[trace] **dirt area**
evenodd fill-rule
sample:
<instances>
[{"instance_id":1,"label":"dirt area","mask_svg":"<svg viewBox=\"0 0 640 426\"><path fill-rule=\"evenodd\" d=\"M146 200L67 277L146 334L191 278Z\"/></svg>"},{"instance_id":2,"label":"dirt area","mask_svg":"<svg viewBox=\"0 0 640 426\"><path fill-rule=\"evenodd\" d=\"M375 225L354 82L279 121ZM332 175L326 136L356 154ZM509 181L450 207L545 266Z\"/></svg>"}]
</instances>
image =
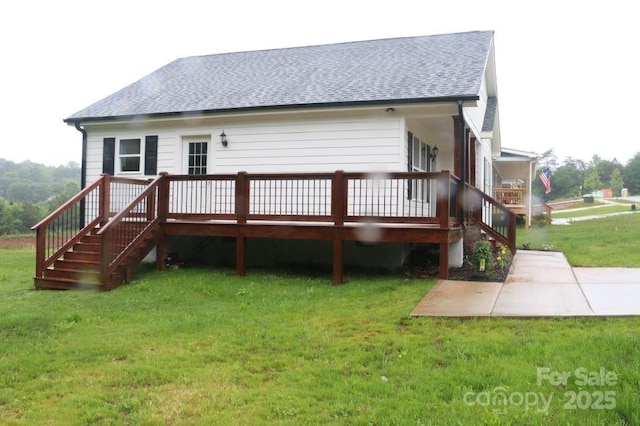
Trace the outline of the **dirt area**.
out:
<instances>
[{"instance_id":1,"label":"dirt area","mask_svg":"<svg viewBox=\"0 0 640 426\"><path fill-rule=\"evenodd\" d=\"M17 249L28 248L35 249L35 237L27 235L23 236L0 236L0 249Z\"/></svg>"}]
</instances>

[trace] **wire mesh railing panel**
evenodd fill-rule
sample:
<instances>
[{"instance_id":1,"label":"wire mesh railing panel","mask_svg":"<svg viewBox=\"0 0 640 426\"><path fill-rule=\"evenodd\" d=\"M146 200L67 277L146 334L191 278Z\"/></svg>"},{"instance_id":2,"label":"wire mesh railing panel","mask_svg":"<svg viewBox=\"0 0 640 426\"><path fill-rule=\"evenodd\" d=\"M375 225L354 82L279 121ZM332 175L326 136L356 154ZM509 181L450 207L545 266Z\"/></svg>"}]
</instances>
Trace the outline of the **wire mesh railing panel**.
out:
<instances>
[{"instance_id":1,"label":"wire mesh railing panel","mask_svg":"<svg viewBox=\"0 0 640 426\"><path fill-rule=\"evenodd\" d=\"M430 177L418 178L377 177L363 177L349 178L347 182L347 217L407 218L421 218L434 217L435 212L436 180Z\"/></svg>"},{"instance_id":2,"label":"wire mesh railing panel","mask_svg":"<svg viewBox=\"0 0 640 426\"><path fill-rule=\"evenodd\" d=\"M229 179L217 179L213 178L207 179L199 177L198 179L190 180L191 179L170 180L169 187L169 214L182 215L233 215L235 212L235 180Z\"/></svg>"},{"instance_id":3,"label":"wire mesh railing panel","mask_svg":"<svg viewBox=\"0 0 640 426\"><path fill-rule=\"evenodd\" d=\"M331 179L309 178L250 178L249 187L249 215L254 216L278 216L297 217L301 218L311 216L315 217L322 216L331 217L331 199L332 183Z\"/></svg>"}]
</instances>

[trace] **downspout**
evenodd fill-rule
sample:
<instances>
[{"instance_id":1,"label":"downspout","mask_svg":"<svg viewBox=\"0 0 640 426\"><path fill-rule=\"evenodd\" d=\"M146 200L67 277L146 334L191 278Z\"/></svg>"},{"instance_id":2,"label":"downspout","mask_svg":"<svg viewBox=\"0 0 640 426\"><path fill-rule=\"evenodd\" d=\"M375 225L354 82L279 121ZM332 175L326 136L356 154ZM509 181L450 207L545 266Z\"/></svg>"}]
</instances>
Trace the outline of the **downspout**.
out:
<instances>
[{"instance_id":1,"label":"downspout","mask_svg":"<svg viewBox=\"0 0 640 426\"><path fill-rule=\"evenodd\" d=\"M466 134L465 130L466 126L463 114L463 100L458 100L458 112L460 119L460 139L461 151L460 149L461 156L460 160L461 168L461 176L460 176L462 187L461 193L462 195L461 200L459 200L459 205L460 209L459 216L460 223L463 230L463 237L466 245L466 240L467 240L465 219L466 215L465 209L466 191L467 169L466 160Z\"/></svg>"},{"instance_id":2,"label":"downspout","mask_svg":"<svg viewBox=\"0 0 640 426\"><path fill-rule=\"evenodd\" d=\"M85 129L81 127L80 122L76 122L74 123L76 130L82 133L82 147L81 170L81 179L80 183L82 191L86 186L86 177L87 155L87 133ZM80 202L80 229L84 228L85 224L85 201L83 198Z\"/></svg>"}]
</instances>

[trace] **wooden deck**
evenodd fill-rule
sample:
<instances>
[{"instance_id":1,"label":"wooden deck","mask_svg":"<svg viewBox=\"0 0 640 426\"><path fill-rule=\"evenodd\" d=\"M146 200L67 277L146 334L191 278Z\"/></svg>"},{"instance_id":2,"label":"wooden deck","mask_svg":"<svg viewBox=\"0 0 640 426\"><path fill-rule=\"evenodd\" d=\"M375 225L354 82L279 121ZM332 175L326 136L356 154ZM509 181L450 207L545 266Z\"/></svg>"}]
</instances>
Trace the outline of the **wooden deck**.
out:
<instances>
[{"instance_id":1,"label":"wooden deck","mask_svg":"<svg viewBox=\"0 0 640 426\"><path fill-rule=\"evenodd\" d=\"M300 239L333 241L333 283L343 283L343 242L348 241L433 243L440 247L439 277L448 278L449 244L464 238L462 223L472 222L515 251L515 216L489 196L467 185L463 185L447 171L433 172L368 174L338 172L332 173L278 174L196 175L192 176L162 174L152 181L138 181L105 175L33 228L37 231L37 253L35 283L37 288L76 288L81 284L108 290L130 280L132 270L153 247L157 247L158 268L164 268L166 256L165 236L178 235L229 237L236 239L236 266L238 274L243 275L246 269L246 240L252 238ZM82 268L69 262L81 251L91 251L91 256L84 256ZM508 220L492 222L497 213ZM465 206L458 201L467 200Z\"/></svg>"}]
</instances>

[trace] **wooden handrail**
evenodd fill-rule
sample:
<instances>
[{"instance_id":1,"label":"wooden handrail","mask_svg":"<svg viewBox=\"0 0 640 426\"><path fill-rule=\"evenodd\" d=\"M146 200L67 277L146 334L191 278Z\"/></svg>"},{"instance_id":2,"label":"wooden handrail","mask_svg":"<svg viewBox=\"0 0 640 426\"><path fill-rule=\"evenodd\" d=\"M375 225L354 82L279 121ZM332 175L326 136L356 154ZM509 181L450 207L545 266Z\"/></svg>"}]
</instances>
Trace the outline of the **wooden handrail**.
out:
<instances>
[{"instance_id":1,"label":"wooden handrail","mask_svg":"<svg viewBox=\"0 0 640 426\"><path fill-rule=\"evenodd\" d=\"M129 217L130 213L144 201L150 199L155 196L155 192L161 187L161 183L166 179L167 173L162 173L152 181L140 194L98 231L97 235L101 236L101 260L100 275L102 284L105 285L110 275L126 257L134 246L134 242L139 240L142 236L155 226L160 223L160 217L158 212L162 210L155 202L149 203L146 206L147 210L143 216L145 219L145 228L139 230L126 241L119 241L123 236L113 239L112 235L117 226L123 223L125 218ZM113 241L117 239L116 243L124 247L116 254L113 249ZM169 200L158 200L158 204ZM155 208L155 213L151 210Z\"/></svg>"},{"instance_id":2,"label":"wooden handrail","mask_svg":"<svg viewBox=\"0 0 640 426\"><path fill-rule=\"evenodd\" d=\"M161 174L150 183L145 190L140 193L128 206L119 212L103 227L98 231L97 235L102 235L107 232L114 227L126 217L136 206L140 201L149 196L150 192L154 190L158 185L161 180L166 176L166 173Z\"/></svg>"},{"instance_id":3,"label":"wooden handrail","mask_svg":"<svg viewBox=\"0 0 640 426\"><path fill-rule=\"evenodd\" d=\"M503 233L492 224L486 223L482 218L482 211L475 211L474 217L478 226L497 240L502 243L507 245L512 253L516 253L516 232L517 216L509 209L497 200L476 188L468 184L465 185L467 190L477 195L491 206L491 210L496 209L502 214L504 214L507 220L506 227L506 232ZM468 201L472 197L467 197Z\"/></svg>"}]
</instances>

